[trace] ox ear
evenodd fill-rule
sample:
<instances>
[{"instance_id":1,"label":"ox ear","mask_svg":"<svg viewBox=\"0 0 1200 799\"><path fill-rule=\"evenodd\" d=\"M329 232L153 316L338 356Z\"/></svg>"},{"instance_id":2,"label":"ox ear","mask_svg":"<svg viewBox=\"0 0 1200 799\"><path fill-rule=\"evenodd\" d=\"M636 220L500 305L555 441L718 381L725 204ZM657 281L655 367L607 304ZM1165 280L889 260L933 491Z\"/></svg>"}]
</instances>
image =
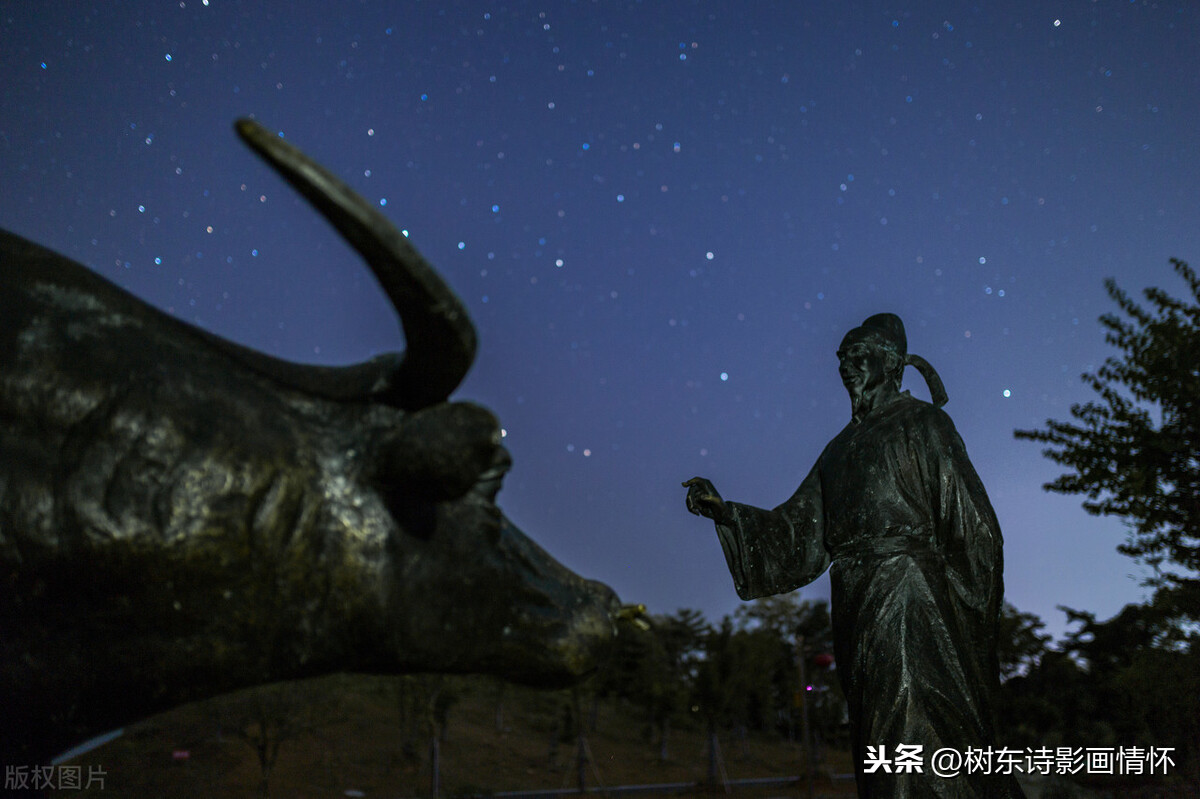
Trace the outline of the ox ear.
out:
<instances>
[{"instance_id":1,"label":"ox ear","mask_svg":"<svg viewBox=\"0 0 1200 799\"><path fill-rule=\"evenodd\" d=\"M397 428L388 432L377 444L370 477L391 505L417 503L425 505L457 499L472 489L497 461L501 438L498 420L486 409L470 403L455 402L435 405L405 416Z\"/></svg>"}]
</instances>

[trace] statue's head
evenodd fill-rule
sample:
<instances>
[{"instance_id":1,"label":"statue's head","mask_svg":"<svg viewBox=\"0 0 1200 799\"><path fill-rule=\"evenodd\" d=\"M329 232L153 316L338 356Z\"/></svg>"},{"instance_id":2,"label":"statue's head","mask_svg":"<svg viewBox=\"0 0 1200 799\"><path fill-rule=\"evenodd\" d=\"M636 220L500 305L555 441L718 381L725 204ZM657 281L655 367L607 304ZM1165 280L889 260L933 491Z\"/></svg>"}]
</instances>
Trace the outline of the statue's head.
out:
<instances>
[{"instance_id":1,"label":"statue's head","mask_svg":"<svg viewBox=\"0 0 1200 799\"><path fill-rule=\"evenodd\" d=\"M899 391L906 357L907 342L902 321L895 314L885 313L872 316L846 334L837 352L840 376L856 408L863 397Z\"/></svg>"},{"instance_id":2,"label":"statue's head","mask_svg":"<svg viewBox=\"0 0 1200 799\"><path fill-rule=\"evenodd\" d=\"M935 370L921 357L907 353L907 340L902 320L896 314L882 313L871 316L846 334L837 352L840 376L851 398L853 414L856 419L885 396L899 392L905 365L913 365L921 372L929 387L932 403L940 408L947 400L945 390Z\"/></svg>"}]
</instances>

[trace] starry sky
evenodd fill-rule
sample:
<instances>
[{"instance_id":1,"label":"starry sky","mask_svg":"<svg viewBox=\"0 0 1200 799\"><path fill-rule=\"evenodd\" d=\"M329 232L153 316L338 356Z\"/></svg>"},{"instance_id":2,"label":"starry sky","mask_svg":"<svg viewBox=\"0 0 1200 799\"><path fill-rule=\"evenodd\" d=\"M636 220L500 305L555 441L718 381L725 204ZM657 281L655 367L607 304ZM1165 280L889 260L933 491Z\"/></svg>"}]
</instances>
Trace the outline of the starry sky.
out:
<instances>
[{"instance_id":1,"label":"starry sky","mask_svg":"<svg viewBox=\"0 0 1200 799\"><path fill-rule=\"evenodd\" d=\"M404 346L395 318L366 267L304 202L236 139L231 122L252 115L340 175L400 226L466 303L482 339L476 363L455 397L482 402L500 417L515 464L498 499L508 516L564 563L658 613L696 607L714 621L739 605L711 524L684 511L682 480L707 475L726 498L770 507L787 498L850 414L833 355L844 332L872 313L891 310L905 319L910 347L941 372L954 419L1005 530L1007 599L1062 633L1061 604L1107 616L1145 595L1143 568L1115 551L1126 530L1040 488L1060 472L1013 429L1037 427L1091 396L1079 378L1110 354L1096 317L1113 309L1102 284L1110 276L1132 292L1153 284L1180 294L1168 257L1200 262L1200 6L1183 0L1018 0L1002 3L706 2L236 2L232 0L40 2L0 1L0 225L69 256L182 319L277 356L313 363L349 363ZM924 381L910 368L904 387L927 399ZM828 597L827 577L802 593L804 598Z\"/></svg>"}]
</instances>

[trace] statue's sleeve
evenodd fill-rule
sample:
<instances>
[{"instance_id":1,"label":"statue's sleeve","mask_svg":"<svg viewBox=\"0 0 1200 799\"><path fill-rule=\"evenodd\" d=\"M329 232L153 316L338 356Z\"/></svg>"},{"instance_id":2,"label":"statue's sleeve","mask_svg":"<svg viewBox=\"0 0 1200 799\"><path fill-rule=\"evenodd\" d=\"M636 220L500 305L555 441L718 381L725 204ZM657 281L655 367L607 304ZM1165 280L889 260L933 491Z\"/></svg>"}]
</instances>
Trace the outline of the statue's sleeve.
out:
<instances>
[{"instance_id":1,"label":"statue's sleeve","mask_svg":"<svg viewBox=\"0 0 1200 799\"><path fill-rule=\"evenodd\" d=\"M813 581L825 571L830 562L824 543L824 529L820 477L815 466L790 499L770 511L736 502L726 502L732 517L731 524L716 524L716 530L739 597L744 600L788 592Z\"/></svg>"},{"instance_id":2,"label":"statue's sleeve","mask_svg":"<svg viewBox=\"0 0 1200 799\"><path fill-rule=\"evenodd\" d=\"M983 485L967 455L965 447L950 418L937 410L927 443L937 453L934 466L937 495L934 499L935 533L945 554L951 583L962 598L977 611L993 616L998 612L1002 594L1002 537L998 522Z\"/></svg>"}]
</instances>

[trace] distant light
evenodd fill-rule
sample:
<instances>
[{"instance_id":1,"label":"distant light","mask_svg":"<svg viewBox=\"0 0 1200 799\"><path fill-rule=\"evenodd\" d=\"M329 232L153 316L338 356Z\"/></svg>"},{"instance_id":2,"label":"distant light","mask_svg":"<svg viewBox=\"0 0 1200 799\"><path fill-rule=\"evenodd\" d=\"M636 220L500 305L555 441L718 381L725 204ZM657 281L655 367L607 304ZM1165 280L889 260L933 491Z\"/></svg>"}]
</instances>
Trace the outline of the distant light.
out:
<instances>
[{"instance_id":1,"label":"distant light","mask_svg":"<svg viewBox=\"0 0 1200 799\"><path fill-rule=\"evenodd\" d=\"M1011 394L1010 390L1006 389L1004 389L1002 393L1005 398L1010 398Z\"/></svg>"},{"instance_id":2,"label":"distant light","mask_svg":"<svg viewBox=\"0 0 1200 799\"><path fill-rule=\"evenodd\" d=\"M165 60L169 62L173 60L171 54L167 53L166 55L165 53Z\"/></svg>"},{"instance_id":3,"label":"distant light","mask_svg":"<svg viewBox=\"0 0 1200 799\"><path fill-rule=\"evenodd\" d=\"M387 198L381 198L379 202L380 206L386 206L387 204Z\"/></svg>"},{"instance_id":4,"label":"distant light","mask_svg":"<svg viewBox=\"0 0 1200 799\"><path fill-rule=\"evenodd\" d=\"M982 256L978 258L978 263L982 265L987 263L986 262L986 257Z\"/></svg>"},{"instance_id":5,"label":"distant light","mask_svg":"<svg viewBox=\"0 0 1200 799\"><path fill-rule=\"evenodd\" d=\"M807 685L806 687L806 691L810 691L810 693L813 689L813 686L811 685Z\"/></svg>"},{"instance_id":6,"label":"distant light","mask_svg":"<svg viewBox=\"0 0 1200 799\"><path fill-rule=\"evenodd\" d=\"M728 381L729 376L727 372L722 372L721 374L720 372L720 377L721 381Z\"/></svg>"},{"instance_id":7,"label":"distant light","mask_svg":"<svg viewBox=\"0 0 1200 799\"><path fill-rule=\"evenodd\" d=\"M1055 27L1060 27L1061 25L1061 20L1059 19L1055 19L1053 23L1054 28Z\"/></svg>"},{"instance_id":8,"label":"distant light","mask_svg":"<svg viewBox=\"0 0 1200 799\"><path fill-rule=\"evenodd\" d=\"M466 245L464 241L459 241L456 247L460 250L464 250Z\"/></svg>"},{"instance_id":9,"label":"distant light","mask_svg":"<svg viewBox=\"0 0 1200 799\"><path fill-rule=\"evenodd\" d=\"M491 208L492 212L494 213L498 213L500 209L499 205L494 204Z\"/></svg>"},{"instance_id":10,"label":"distant light","mask_svg":"<svg viewBox=\"0 0 1200 799\"><path fill-rule=\"evenodd\" d=\"M715 256L713 252L712 251L708 251L707 253L706 251L706 259L709 260L713 260Z\"/></svg>"}]
</instances>

